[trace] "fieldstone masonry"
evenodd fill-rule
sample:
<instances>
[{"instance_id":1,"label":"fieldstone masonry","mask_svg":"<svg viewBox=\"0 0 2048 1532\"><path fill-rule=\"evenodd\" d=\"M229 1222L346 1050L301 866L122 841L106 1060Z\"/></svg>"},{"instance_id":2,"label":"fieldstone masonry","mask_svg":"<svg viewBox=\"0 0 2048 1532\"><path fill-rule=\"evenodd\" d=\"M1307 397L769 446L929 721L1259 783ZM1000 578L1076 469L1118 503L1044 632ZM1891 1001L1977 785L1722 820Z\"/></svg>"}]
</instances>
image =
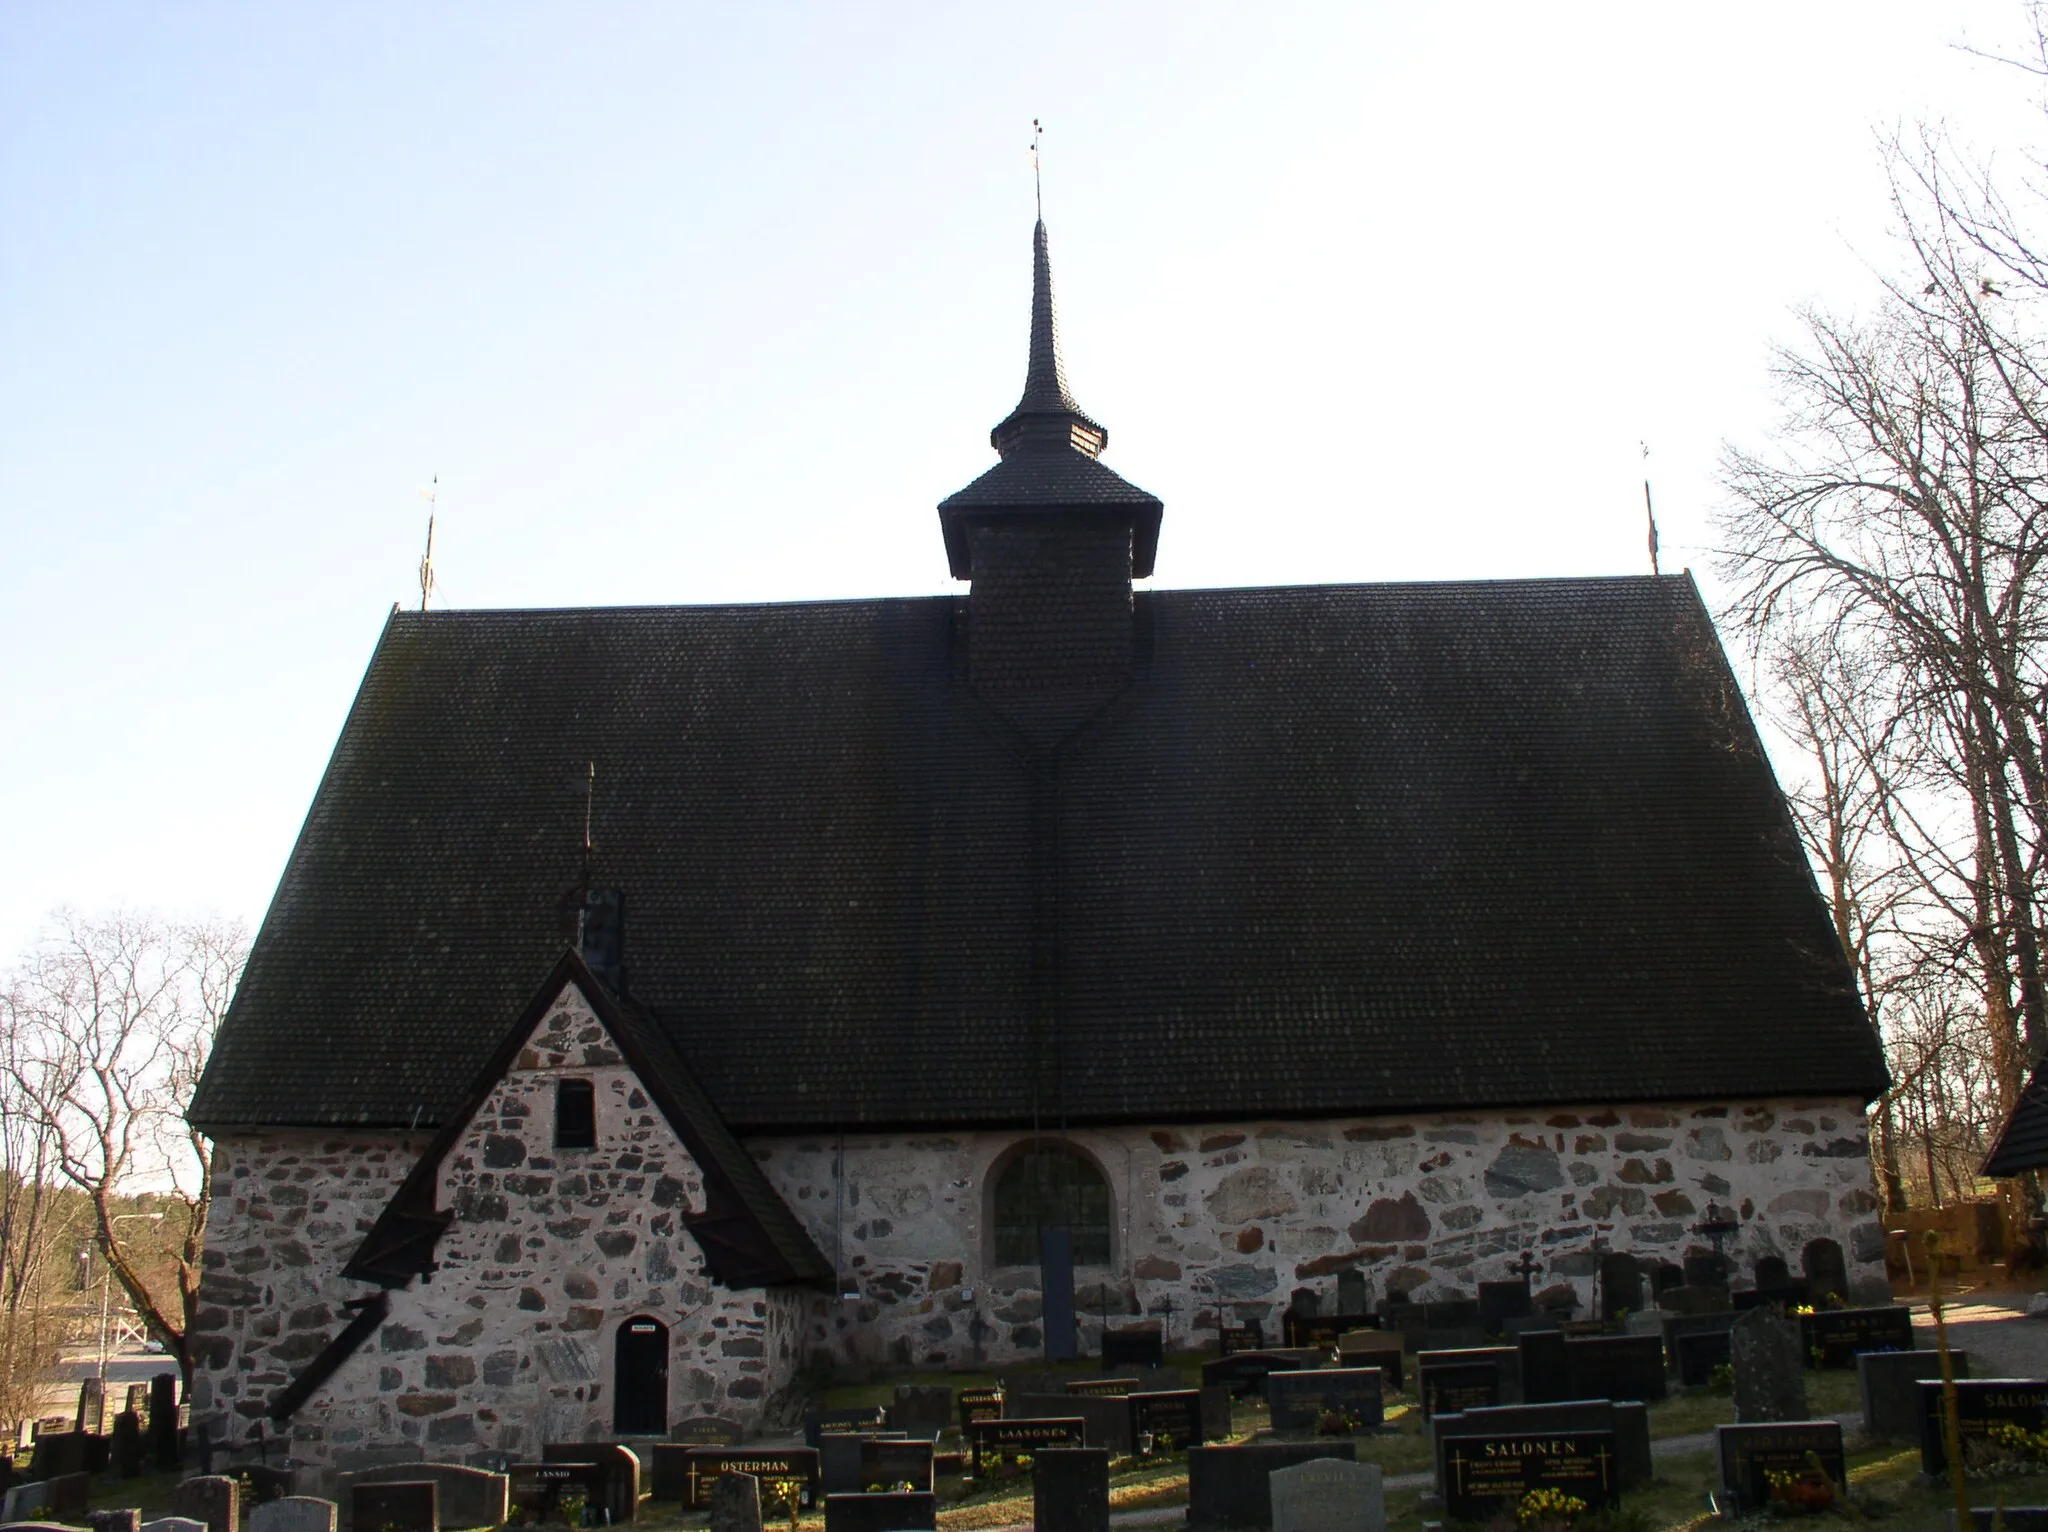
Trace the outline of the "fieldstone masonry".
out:
<instances>
[{"instance_id":1,"label":"fieldstone masonry","mask_svg":"<svg viewBox=\"0 0 2048 1532\"><path fill-rule=\"evenodd\" d=\"M1806 1242L1831 1238L1843 1248L1853 1297L1888 1298L1862 1105L1850 1099L1604 1107L1304 1123L1252 1122L1185 1128L1083 1128L1067 1136L1102 1169L1113 1201L1112 1266L1078 1269L1076 1305L1085 1343L1141 1314L1163 1326L1169 1350L1213 1343L1218 1316L1260 1320L1272 1334L1294 1288L1334 1291L1338 1272L1361 1271L1374 1299L1472 1297L1480 1280L1501 1280L1524 1249L1542 1263L1538 1300L1568 1294L1588 1311L1596 1301L1596 1234L1608 1249L1675 1264L1712 1248L1692 1231L1710 1201L1734 1209L1741 1227L1726 1250L1744 1274L1758 1257L1778 1255L1796 1271ZM989 1247L991 1173L1019 1140L1014 1133L847 1138L842 1240L861 1301L812 1303L812 1343L847 1361L931 1365L1035 1356L1042 1344L1036 1269L994 1266ZM837 1141L814 1138L754 1142L771 1180L823 1249L835 1249Z\"/></svg>"},{"instance_id":2,"label":"fieldstone masonry","mask_svg":"<svg viewBox=\"0 0 2048 1532\"><path fill-rule=\"evenodd\" d=\"M713 1283L683 1214L704 1207L703 1179L678 1137L647 1097L578 989L566 989L443 1162L437 1206L456 1215L438 1244L433 1278L391 1293L387 1319L289 1422L294 1459L332 1469L385 1460L392 1445L415 1446L437 1461L537 1456L543 1443L612 1437L613 1335L628 1318L649 1314L670 1327L669 1425L706 1413L755 1418L774 1405L799 1362L803 1299L785 1291L729 1290ZM191 1423L231 1442L250 1432L271 1398L348 1320L341 1301L374 1291L338 1275L428 1140L428 1136L277 1132L224 1138L217 1142ZM565 1074L594 1082L598 1146L579 1150L553 1148L553 1090Z\"/></svg>"}]
</instances>

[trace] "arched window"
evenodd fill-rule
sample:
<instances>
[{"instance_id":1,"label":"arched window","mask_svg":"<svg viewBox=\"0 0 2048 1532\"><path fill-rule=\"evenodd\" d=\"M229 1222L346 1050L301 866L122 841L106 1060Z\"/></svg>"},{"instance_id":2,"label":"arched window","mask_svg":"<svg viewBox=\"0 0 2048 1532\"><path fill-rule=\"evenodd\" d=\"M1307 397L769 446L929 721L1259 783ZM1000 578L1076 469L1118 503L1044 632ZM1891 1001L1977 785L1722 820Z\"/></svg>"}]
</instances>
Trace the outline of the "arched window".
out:
<instances>
[{"instance_id":1,"label":"arched window","mask_svg":"<svg viewBox=\"0 0 2048 1532\"><path fill-rule=\"evenodd\" d=\"M1042 1229L1063 1227L1070 1232L1073 1262L1077 1265L1108 1265L1111 1259L1109 1190L1095 1164L1071 1147L1043 1142L1026 1148L1000 1170L991 1201L995 1265L1037 1265Z\"/></svg>"}]
</instances>

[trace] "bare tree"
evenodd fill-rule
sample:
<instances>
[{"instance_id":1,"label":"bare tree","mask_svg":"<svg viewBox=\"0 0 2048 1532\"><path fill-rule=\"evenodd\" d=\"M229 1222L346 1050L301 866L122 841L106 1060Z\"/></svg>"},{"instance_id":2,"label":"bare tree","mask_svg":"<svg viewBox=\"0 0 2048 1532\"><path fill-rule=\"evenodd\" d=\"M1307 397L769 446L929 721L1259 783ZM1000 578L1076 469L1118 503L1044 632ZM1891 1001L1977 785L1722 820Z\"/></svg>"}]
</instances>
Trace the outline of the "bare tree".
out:
<instances>
[{"instance_id":1,"label":"bare tree","mask_svg":"<svg viewBox=\"0 0 2048 1532\"><path fill-rule=\"evenodd\" d=\"M172 924L126 915L91 921L65 914L54 937L31 952L13 975L3 1002L10 1043L6 1061L9 1089L33 1124L49 1160L42 1166L84 1194L97 1244L111 1276L149 1333L176 1359L189 1384L191 1364L186 1342L197 1303L210 1190L210 1146L185 1122L184 1111L244 961L245 941L239 927L215 923ZM137 1215L136 1193L149 1193L150 1218L163 1222L159 1238L136 1240L121 1227ZM152 1261L148 1252L168 1245L169 1261Z\"/></svg>"}]
</instances>

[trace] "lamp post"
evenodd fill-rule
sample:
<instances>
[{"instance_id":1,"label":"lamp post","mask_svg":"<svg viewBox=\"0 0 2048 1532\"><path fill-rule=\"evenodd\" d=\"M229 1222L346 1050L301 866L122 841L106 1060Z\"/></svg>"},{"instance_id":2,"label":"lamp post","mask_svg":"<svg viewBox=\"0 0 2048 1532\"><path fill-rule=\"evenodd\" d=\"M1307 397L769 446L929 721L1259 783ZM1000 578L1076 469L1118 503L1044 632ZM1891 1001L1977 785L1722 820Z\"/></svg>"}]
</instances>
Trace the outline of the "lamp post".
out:
<instances>
[{"instance_id":1,"label":"lamp post","mask_svg":"<svg viewBox=\"0 0 2048 1532\"><path fill-rule=\"evenodd\" d=\"M108 1332L112 1267L112 1257L116 1226L121 1222L134 1220L161 1222L164 1215L160 1212L116 1215L109 1220L107 1269L103 1277L102 1305L100 1316L97 1375L99 1386L101 1420L94 1422L95 1433L104 1424L105 1408L105 1389L108 1355Z\"/></svg>"}]
</instances>

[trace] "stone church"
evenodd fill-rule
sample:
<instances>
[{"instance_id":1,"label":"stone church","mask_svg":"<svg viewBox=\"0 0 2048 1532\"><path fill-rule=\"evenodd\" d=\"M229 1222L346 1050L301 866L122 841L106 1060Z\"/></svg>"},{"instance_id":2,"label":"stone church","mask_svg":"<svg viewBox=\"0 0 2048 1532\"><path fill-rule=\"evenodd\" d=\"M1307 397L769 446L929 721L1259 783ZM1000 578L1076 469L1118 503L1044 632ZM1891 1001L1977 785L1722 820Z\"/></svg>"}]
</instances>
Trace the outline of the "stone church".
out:
<instances>
[{"instance_id":1,"label":"stone church","mask_svg":"<svg viewBox=\"0 0 2048 1532\"><path fill-rule=\"evenodd\" d=\"M301 1460L340 1467L397 1449L447 1459L532 1455L544 1440L664 1434L696 1416L784 1419L802 1368L821 1361L963 1367L1097 1347L1103 1328L1157 1327L1170 1351L1212 1346L1219 1323L1274 1322L1292 1294L1361 1284L1374 1302L1456 1299L1532 1260L1540 1300L1594 1309L1620 1255L1663 1280L1825 1266L1854 1297L1885 1290L1863 1115L1885 1068L1735 677L1689 576L1133 592L1153 570L1163 504L1102 463L1108 432L1076 405L1061 370L1044 225L1037 226L1025 393L991 435L998 462L938 507L955 596L716 607L391 613L297 842L190 1114L216 1145L191 1418L217 1441L289 1435Z\"/></svg>"}]
</instances>

